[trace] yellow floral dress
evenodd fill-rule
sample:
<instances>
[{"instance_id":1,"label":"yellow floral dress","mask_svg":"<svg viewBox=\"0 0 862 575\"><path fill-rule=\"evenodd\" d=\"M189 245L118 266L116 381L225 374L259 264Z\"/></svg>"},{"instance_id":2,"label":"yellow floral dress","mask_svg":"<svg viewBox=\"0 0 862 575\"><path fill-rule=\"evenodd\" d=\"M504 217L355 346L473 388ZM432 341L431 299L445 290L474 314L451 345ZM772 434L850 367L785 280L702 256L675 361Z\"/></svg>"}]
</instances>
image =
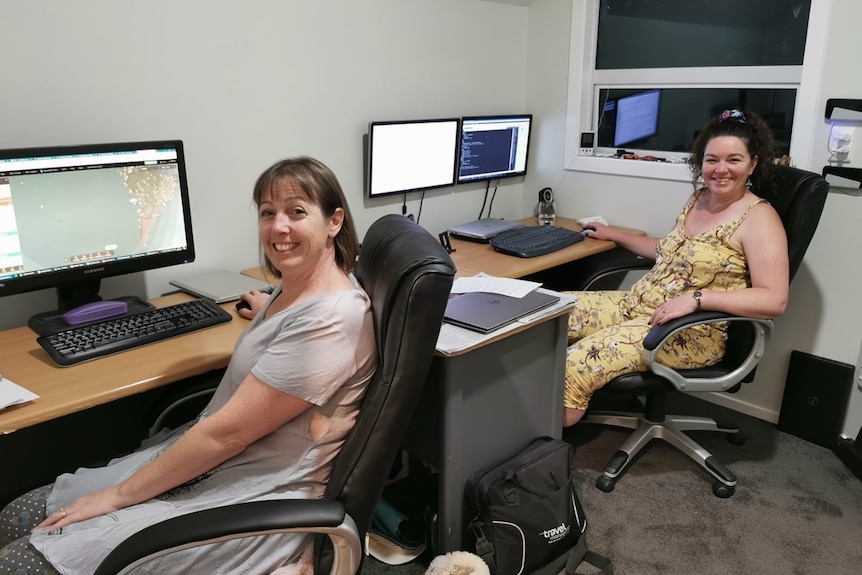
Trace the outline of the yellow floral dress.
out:
<instances>
[{"instance_id":1,"label":"yellow floral dress","mask_svg":"<svg viewBox=\"0 0 862 575\"><path fill-rule=\"evenodd\" d=\"M730 238L755 205L765 200L759 199L751 204L738 219L690 237L685 234L686 218L702 190L695 193L678 216L671 232L658 242L656 264L628 291L571 292L576 298L576 304L570 316L568 326L569 347L567 353L565 407L585 410L594 391L617 376L647 369L641 358L643 340L650 330L649 319L660 305L683 294L699 290L726 291L750 287L750 278L745 256L730 243ZM721 359L725 351L726 323L699 326L680 332L659 352L660 363L676 368L694 368L712 365Z\"/></svg>"}]
</instances>

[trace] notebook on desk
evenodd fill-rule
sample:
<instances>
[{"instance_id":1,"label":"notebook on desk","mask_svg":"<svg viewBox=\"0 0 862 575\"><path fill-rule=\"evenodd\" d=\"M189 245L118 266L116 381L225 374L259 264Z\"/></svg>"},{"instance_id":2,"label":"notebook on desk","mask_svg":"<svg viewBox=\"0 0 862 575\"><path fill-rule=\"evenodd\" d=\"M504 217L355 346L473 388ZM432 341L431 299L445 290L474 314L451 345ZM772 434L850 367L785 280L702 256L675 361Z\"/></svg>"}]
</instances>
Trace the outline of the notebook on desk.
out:
<instances>
[{"instance_id":1,"label":"notebook on desk","mask_svg":"<svg viewBox=\"0 0 862 575\"><path fill-rule=\"evenodd\" d=\"M560 300L558 296L535 290L520 298L485 292L472 292L453 296L449 299L444 315L444 321L474 331L482 333L489 333L531 313L552 305Z\"/></svg>"}]
</instances>

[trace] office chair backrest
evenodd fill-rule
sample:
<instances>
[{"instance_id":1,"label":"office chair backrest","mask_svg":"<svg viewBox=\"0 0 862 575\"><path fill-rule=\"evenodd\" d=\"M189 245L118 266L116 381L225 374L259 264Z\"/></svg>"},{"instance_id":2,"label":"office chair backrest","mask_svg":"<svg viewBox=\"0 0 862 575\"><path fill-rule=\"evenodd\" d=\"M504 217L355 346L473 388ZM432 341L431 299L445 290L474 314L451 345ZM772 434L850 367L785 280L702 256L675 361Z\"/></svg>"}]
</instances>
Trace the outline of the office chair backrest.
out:
<instances>
[{"instance_id":1,"label":"office chair backrest","mask_svg":"<svg viewBox=\"0 0 862 575\"><path fill-rule=\"evenodd\" d=\"M824 207L829 187L828 182L819 174L787 166L776 166L776 187L773 193L759 194L770 202L781 218L787 235L790 267L790 279L792 280L800 265L815 232Z\"/></svg>"},{"instance_id":2,"label":"office chair backrest","mask_svg":"<svg viewBox=\"0 0 862 575\"><path fill-rule=\"evenodd\" d=\"M815 232L824 207L830 184L819 174L796 168L785 166L776 166L776 185L774 191L766 193L755 192L770 202L781 218L787 237L789 261L789 277L791 281L799 268ZM743 359L750 349L753 337L751 324L732 322L729 327L727 349L723 363L735 364ZM754 371L746 378L746 382L753 381Z\"/></svg>"},{"instance_id":3,"label":"office chair backrest","mask_svg":"<svg viewBox=\"0 0 862 575\"><path fill-rule=\"evenodd\" d=\"M429 371L455 271L451 258L433 236L409 219L398 215L386 215L372 224L362 244L354 275L371 298L378 351L378 369L366 392L356 423L336 459L324 498L341 500L363 536L368 528L392 464L400 450L402 440ZM316 572L328 571L329 554L320 548L324 538L318 538L315 551Z\"/></svg>"}]
</instances>

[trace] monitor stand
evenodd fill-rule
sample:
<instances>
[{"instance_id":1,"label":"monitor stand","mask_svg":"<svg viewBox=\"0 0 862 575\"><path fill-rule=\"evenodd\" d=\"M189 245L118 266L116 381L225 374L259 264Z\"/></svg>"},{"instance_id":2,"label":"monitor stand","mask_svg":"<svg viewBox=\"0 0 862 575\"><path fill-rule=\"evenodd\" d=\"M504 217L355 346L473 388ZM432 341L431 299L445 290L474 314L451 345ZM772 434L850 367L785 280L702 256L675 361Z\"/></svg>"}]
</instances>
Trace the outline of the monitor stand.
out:
<instances>
[{"instance_id":1,"label":"monitor stand","mask_svg":"<svg viewBox=\"0 0 862 575\"><path fill-rule=\"evenodd\" d=\"M102 297L99 295L100 279L96 278L85 282L57 287L58 309L37 314L31 317L28 322L28 326L40 336L51 335L74 327L67 323L63 318L63 314L80 306L97 301L102 301ZM112 298L113 301L119 301L127 303L127 310L124 315L131 315L155 308L152 304L136 296L124 296L117 298Z\"/></svg>"}]
</instances>

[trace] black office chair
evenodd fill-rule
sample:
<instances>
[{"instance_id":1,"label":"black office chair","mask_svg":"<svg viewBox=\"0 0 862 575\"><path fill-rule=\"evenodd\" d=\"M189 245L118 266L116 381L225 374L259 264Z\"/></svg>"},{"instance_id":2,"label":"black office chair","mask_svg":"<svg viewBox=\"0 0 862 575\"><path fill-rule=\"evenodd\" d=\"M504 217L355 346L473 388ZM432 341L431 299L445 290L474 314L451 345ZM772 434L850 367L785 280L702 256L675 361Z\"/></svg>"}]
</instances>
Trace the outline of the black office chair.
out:
<instances>
[{"instance_id":1,"label":"black office chair","mask_svg":"<svg viewBox=\"0 0 862 575\"><path fill-rule=\"evenodd\" d=\"M617 479L652 438L665 440L695 461L714 477L713 492L717 497L731 497L737 482L734 474L684 432L697 430L725 432L733 443L743 441L736 426L708 418L666 414L666 396L671 393L737 392L743 383L753 382L754 370L761 357L773 328L773 321L734 316L720 312L700 311L653 328L644 340L645 356L649 371L619 376L602 387L602 393L643 395L642 412L605 412L589 410L582 422L629 428L635 430L609 461L595 485L605 492L613 491ZM771 203L781 217L788 239L790 279L795 275L816 229L830 185L818 174L794 168L778 166L776 193L763 196ZM659 350L679 331L698 325L729 320L726 356L718 364L704 368L675 370L657 363L655 358ZM629 271L650 269L653 262L618 248L608 256L595 258L581 270L581 282L575 290L612 289L620 283L620 277Z\"/></svg>"},{"instance_id":2,"label":"black office chair","mask_svg":"<svg viewBox=\"0 0 862 575\"><path fill-rule=\"evenodd\" d=\"M368 229L354 273L371 298L378 351L378 369L366 392L356 423L335 461L333 470L322 500L285 500L245 503L207 510L173 518L145 529L126 540L108 555L97 570L96 575L125 573L137 564L183 549L236 538L291 532L318 533L315 543L315 572L351 575L358 571L364 554L364 539L378 501L426 379L455 271L450 257L433 236L407 218L397 215L386 215Z\"/></svg>"}]
</instances>

